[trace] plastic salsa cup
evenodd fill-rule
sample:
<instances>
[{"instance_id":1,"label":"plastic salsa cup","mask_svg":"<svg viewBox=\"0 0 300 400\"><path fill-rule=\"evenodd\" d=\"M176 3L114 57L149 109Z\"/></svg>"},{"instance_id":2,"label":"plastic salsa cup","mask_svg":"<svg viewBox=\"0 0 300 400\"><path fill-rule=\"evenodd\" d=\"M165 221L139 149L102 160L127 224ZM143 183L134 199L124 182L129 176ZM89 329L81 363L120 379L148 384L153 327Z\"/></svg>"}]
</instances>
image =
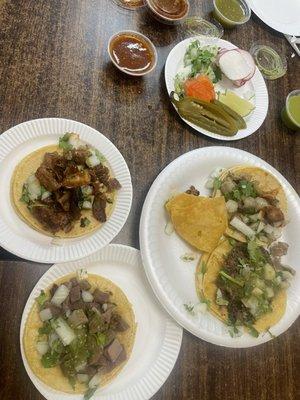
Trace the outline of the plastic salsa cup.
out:
<instances>
[{"instance_id":1,"label":"plastic salsa cup","mask_svg":"<svg viewBox=\"0 0 300 400\"><path fill-rule=\"evenodd\" d=\"M296 131L300 130L300 90L294 90L287 96L285 105L283 109L282 108L281 116L282 120L287 127L295 131Z\"/></svg>"},{"instance_id":2,"label":"plastic salsa cup","mask_svg":"<svg viewBox=\"0 0 300 400\"><path fill-rule=\"evenodd\" d=\"M247 3L243 0L213 0L214 7L213 14L216 19L226 28L233 28L237 26L246 23L250 19L251 15L251 10ZM237 20L229 16L230 11L230 6L235 7L237 6L241 8L243 12L243 17ZM228 12L225 16L225 12L221 6L222 4L228 8Z\"/></svg>"}]
</instances>

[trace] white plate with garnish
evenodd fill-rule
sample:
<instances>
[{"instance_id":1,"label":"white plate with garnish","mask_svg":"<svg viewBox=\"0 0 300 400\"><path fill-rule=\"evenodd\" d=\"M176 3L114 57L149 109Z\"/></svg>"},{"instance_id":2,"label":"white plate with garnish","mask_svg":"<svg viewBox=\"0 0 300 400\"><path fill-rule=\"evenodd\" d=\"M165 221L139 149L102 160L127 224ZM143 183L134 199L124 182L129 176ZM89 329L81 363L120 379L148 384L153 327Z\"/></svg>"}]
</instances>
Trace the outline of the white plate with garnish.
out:
<instances>
[{"instance_id":1,"label":"white plate with garnish","mask_svg":"<svg viewBox=\"0 0 300 400\"><path fill-rule=\"evenodd\" d=\"M239 49L233 44L225 40L214 38L193 37L184 40L179 43L171 50L166 61L165 70L165 79L167 90L169 95L173 92L186 96L186 88L184 91L183 86L187 80L203 75L208 76L213 85L214 95L217 100L223 95L228 92L233 93L239 97L244 104L246 101L246 109L241 114L246 124L246 128L239 128L236 134L229 135L214 133L183 118L185 122L197 131L205 135L216 139L229 141L242 139L256 132L265 120L268 110L268 91L264 80L260 72L255 65L250 55L243 50ZM237 52L231 53L236 56L222 63L227 70L228 77L235 78L234 83L226 77L224 73L219 69L219 58L221 54L226 54L229 49L231 51L235 49ZM191 43L195 43L195 41L199 41L200 49L207 50L212 54L208 58L207 64L201 63L201 57L207 58L207 54L201 52L196 53L195 50L188 50ZM236 65L235 71L230 68L231 65ZM238 62L243 64L234 64Z\"/></svg>"},{"instance_id":2,"label":"white plate with garnish","mask_svg":"<svg viewBox=\"0 0 300 400\"><path fill-rule=\"evenodd\" d=\"M143 272L140 255L138 250L122 245L110 245L88 257L79 261L53 265L40 279L31 293L24 309L20 329L20 343L22 356L25 368L31 380L39 392L48 400L76 400L83 399L83 394L70 394L54 390L39 380L33 373L29 366L24 353L23 336L27 317L36 299L40 294L41 290L48 288L56 280L66 275L84 269L89 274L99 275L110 280L122 290L132 305L137 327L133 349L129 359L119 374L106 386L101 389L101 377L100 381L100 387L92 398L104 400L130 400L135 399L148 400L159 390L171 372L177 359L181 345L182 335L182 330L164 311L154 297Z\"/></svg>"},{"instance_id":3,"label":"white plate with garnish","mask_svg":"<svg viewBox=\"0 0 300 400\"><path fill-rule=\"evenodd\" d=\"M300 25L299 21L300 9L300 2L297 0L266 0L262 1L258 0L248 0L248 4L257 16L265 23L272 28L282 33L296 36L300 36Z\"/></svg>"},{"instance_id":4,"label":"white plate with garnish","mask_svg":"<svg viewBox=\"0 0 300 400\"><path fill-rule=\"evenodd\" d=\"M20 124L3 133L0 138L0 183L2 190L2 205L0 211L0 246L20 257L33 261L47 263L73 261L89 255L108 244L120 231L127 219L131 207L132 197L132 188L130 172L122 155L109 139L94 129L84 124L71 120L56 118L48 118L29 121ZM11 188L15 169L25 157L39 149L51 145L57 145L60 137L68 132L73 132L79 135L82 142L91 146L100 152L109 165L113 175L121 183L121 188L117 193L112 212L106 222L102 223L100 227L84 235L64 238L48 235L41 231L33 228L19 217L13 204Z\"/></svg>"},{"instance_id":5,"label":"white plate with garnish","mask_svg":"<svg viewBox=\"0 0 300 400\"><path fill-rule=\"evenodd\" d=\"M300 250L297 240L300 234L300 200L296 192L288 182L277 170L261 159L247 152L232 148L215 146L197 149L181 156L168 165L155 180L148 193L143 207L140 225L140 244L144 268L149 281L158 299L173 318L186 329L198 337L214 344L230 347L252 347L268 341L272 338L268 333L261 334L256 338L245 332L239 337L231 337L229 327L207 311L206 305L200 302L196 292L195 283L195 272L200 256L200 252L190 246L170 229L169 218L165 209L165 203L174 195L185 191L192 185L197 188L202 196L208 196L211 192L205 186L209 177L216 168L227 168L242 164L260 167L274 175L280 182L285 192L288 202L288 223L283 232L281 240L289 244L289 251L283 262L295 269L296 273L287 292L287 306L283 317L271 330L272 335L277 336L286 331L297 318L300 312L300 272L299 268Z\"/></svg>"}]
</instances>

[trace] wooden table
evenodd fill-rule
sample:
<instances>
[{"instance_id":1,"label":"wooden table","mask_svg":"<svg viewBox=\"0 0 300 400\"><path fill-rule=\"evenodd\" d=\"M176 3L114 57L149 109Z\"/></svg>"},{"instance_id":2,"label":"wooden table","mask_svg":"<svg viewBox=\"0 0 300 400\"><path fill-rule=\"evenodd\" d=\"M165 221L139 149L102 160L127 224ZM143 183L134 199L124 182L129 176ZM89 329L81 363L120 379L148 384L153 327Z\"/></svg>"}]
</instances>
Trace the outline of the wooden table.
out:
<instances>
[{"instance_id":1,"label":"wooden table","mask_svg":"<svg viewBox=\"0 0 300 400\"><path fill-rule=\"evenodd\" d=\"M227 145L248 151L264 159L280 171L299 192L300 188L300 136L289 132L280 121L279 114L287 94L300 86L298 57L291 58L292 50L282 35L271 30L254 16L248 24L230 32L226 30L224 38L247 50L254 41L270 41L288 54L288 73L281 79L267 83L270 97L269 111L266 121L256 134L237 142L220 142L197 134L179 119L169 102L165 87L163 69L166 58L172 47L185 36L180 28L165 26L155 22L143 8L138 12L129 12L119 8L107 0L0 0L0 132L24 121L44 117L63 117L83 122L105 134L120 149L128 164L132 175L134 192L132 210L126 225L114 241L138 247L138 225L144 198L155 177L168 163L187 151L200 147L216 145ZM185 332L179 358L170 377L153 399L176 400L291 400L299 398L299 344L300 324L299 319L286 333L266 344L253 349L241 350L227 349L211 345ZM0 248L0 382L0 400L44 399L35 389L28 378L22 364L19 347L19 325L24 304L36 281L50 267L23 261ZM138 30L151 38L157 47L159 62L154 73L143 79L130 78L117 71L109 61L106 48L109 37L114 33L125 28ZM212 9L211 1L192 1L191 13L204 16Z\"/></svg>"}]
</instances>

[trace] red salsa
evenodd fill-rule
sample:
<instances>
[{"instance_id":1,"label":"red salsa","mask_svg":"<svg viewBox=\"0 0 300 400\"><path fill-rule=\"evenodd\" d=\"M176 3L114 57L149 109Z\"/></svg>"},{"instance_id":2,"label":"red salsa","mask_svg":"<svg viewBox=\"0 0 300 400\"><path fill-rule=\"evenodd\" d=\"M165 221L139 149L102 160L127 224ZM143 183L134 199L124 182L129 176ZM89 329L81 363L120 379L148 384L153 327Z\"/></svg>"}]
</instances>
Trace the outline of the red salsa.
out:
<instances>
[{"instance_id":1,"label":"red salsa","mask_svg":"<svg viewBox=\"0 0 300 400\"><path fill-rule=\"evenodd\" d=\"M126 71L136 73L143 73L148 70L153 66L154 60L154 55L152 50L149 44L142 38L136 36L132 34L122 34L115 37L112 41L110 45L110 53L114 60L120 68Z\"/></svg>"},{"instance_id":2,"label":"red salsa","mask_svg":"<svg viewBox=\"0 0 300 400\"><path fill-rule=\"evenodd\" d=\"M157 13L165 17L177 19L183 17L187 12L188 8L188 4L186 0L151 0L151 4Z\"/></svg>"}]
</instances>

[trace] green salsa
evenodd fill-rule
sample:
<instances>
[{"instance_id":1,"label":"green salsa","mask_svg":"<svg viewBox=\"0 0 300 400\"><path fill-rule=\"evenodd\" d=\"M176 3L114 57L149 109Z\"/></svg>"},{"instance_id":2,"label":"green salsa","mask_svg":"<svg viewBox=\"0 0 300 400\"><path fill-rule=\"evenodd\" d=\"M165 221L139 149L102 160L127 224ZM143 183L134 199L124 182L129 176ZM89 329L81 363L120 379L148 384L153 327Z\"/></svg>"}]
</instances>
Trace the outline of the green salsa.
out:
<instances>
[{"instance_id":1,"label":"green salsa","mask_svg":"<svg viewBox=\"0 0 300 400\"><path fill-rule=\"evenodd\" d=\"M238 22L242 22L245 18L245 12L239 0L216 0L215 4L221 14L225 17L231 21Z\"/></svg>"},{"instance_id":2,"label":"green salsa","mask_svg":"<svg viewBox=\"0 0 300 400\"><path fill-rule=\"evenodd\" d=\"M298 126L300 126L300 95L296 96L293 96L289 98L288 103L288 110L291 116Z\"/></svg>"}]
</instances>

